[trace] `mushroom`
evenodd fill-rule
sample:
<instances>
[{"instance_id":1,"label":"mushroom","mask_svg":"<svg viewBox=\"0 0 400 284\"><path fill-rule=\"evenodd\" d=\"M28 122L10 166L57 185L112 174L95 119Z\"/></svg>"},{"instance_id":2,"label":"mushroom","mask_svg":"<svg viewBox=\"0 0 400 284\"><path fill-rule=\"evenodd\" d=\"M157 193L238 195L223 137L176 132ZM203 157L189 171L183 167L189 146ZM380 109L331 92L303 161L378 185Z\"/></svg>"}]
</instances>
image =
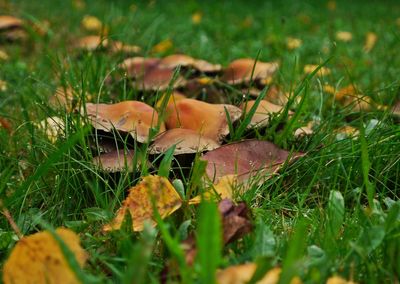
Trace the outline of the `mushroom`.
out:
<instances>
[{"instance_id":1,"label":"mushroom","mask_svg":"<svg viewBox=\"0 0 400 284\"><path fill-rule=\"evenodd\" d=\"M238 107L226 104L211 104L197 100L191 99L183 99L176 102L175 105L169 105L167 109L167 114L166 125L168 129L179 128L191 129L202 135L210 138L219 141L229 133L229 128L225 110L226 109L230 117L230 120L233 122L240 118L242 112Z\"/></svg>"},{"instance_id":2,"label":"mushroom","mask_svg":"<svg viewBox=\"0 0 400 284\"><path fill-rule=\"evenodd\" d=\"M251 119L251 121L248 126L248 128L261 127L262 127L266 126L269 122L270 115L272 114L281 112L284 108L284 107L277 105L265 100L261 100L254 114ZM244 113L248 113L255 103L257 101L253 100L252 100L242 104L240 107L244 112ZM290 115L293 112L289 112Z\"/></svg>"},{"instance_id":3,"label":"mushroom","mask_svg":"<svg viewBox=\"0 0 400 284\"><path fill-rule=\"evenodd\" d=\"M213 64L208 62L204 60L198 59L193 58L187 55L181 54L173 54L175 55L170 55L166 57L161 60L160 65L169 68L174 68L178 66L179 65L183 67L191 67L201 72L208 73L215 73L221 71L221 67L222 68L220 64Z\"/></svg>"},{"instance_id":4,"label":"mushroom","mask_svg":"<svg viewBox=\"0 0 400 284\"><path fill-rule=\"evenodd\" d=\"M149 138L149 133L150 129L157 126L158 122L158 114L152 107L142 102L136 101L125 101L115 104L100 104L86 103L86 111L89 121L96 129L110 132L115 128L116 130L129 133L136 140L141 143L146 142ZM160 132L165 131L165 127L162 121L160 124ZM85 114L84 109L80 113Z\"/></svg>"},{"instance_id":5,"label":"mushroom","mask_svg":"<svg viewBox=\"0 0 400 284\"><path fill-rule=\"evenodd\" d=\"M134 155L133 150L125 150L121 149L119 150L115 150L111 152L103 154L93 158L92 163L96 166L103 170L103 171L112 173L119 172L126 170L131 173L134 169L134 163L133 165Z\"/></svg>"},{"instance_id":6,"label":"mushroom","mask_svg":"<svg viewBox=\"0 0 400 284\"><path fill-rule=\"evenodd\" d=\"M197 132L191 129L175 128L159 134L155 139L152 145L150 146L149 151L150 154L157 154L162 153L166 151L175 144L176 146L174 155L195 153L199 152L208 151L218 148L220 146L218 142L210 138L202 136Z\"/></svg>"},{"instance_id":7,"label":"mushroom","mask_svg":"<svg viewBox=\"0 0 400 284\"><path fill-rule=\"evenodd\" d=\"M91 35L89 36L82 37L78 39L77 39L75 43L74 42L74 47L80 49L88 51L94 51L99 48L103 48L107 46L108 44L108 40L103 37L96 35Z\"/></svg>"},{"instance_id":8,"label":"mushroom","mask_svg":"<svg viewBox=\"0 0 400 284\"><path fill-rule=\"evenodd\" d=\"M4 39L13 41L14 40L18 40L26 38L26 33L23 27L24 22L20 19L9 15L0 15L0 38L4 38Z\"/></svg>"},{"instance_id":9,"label":"mushroom","mask_svg":"<svg viewBox=\"0 0 400 284\"><path fill-rule=\"evenodd\" d=\"M133 57L131 58L127 58L118 66L122 69L126 71L128 77L133 78L141 77L147 72L151 69L158 65L160 59L155 58Z\"/></svg>"},{"instance_id":10,"label":"mushroom","mask_svg":"<svg viewBox=\"0 0 400 284\"><path fill-rule=\"evenodd\" d=\"M157 67L152 69L145 73L142 79L136 79L135 86L140 90L155 90L153 91L160 90L166 90L169 86L174 76L174 69L168 68L159 68ZM182 77L179 74L172 86L174 88L183 86L186 84L186 80Z\"/></svg>"},{"instance_id":11,"label":"mushroom","mask_svg":"<svg viewBox=\"0 0 400 284\"><path fill-rule=\"evenodd\" d=\"M257 140L246 140L244 141L238 142L222 146L203 155L201 159L208 162L206 169L206 175L215 183L219 181L221 177L228 175L237 174L240 181L248 179L260 170L266 173L262 175L275 173L286 160L289 156L290 152L282 149L270 142ZM302 153L293 153L292 158L302 156Z\"/></svg>"},{"instance_id":12,"label":"mushroom","mask_svg":"<svg viewBox=\"0 0 400 284\"><path fill-rule=\"evenodd\" d=\"M265 82L269 80L278 69L279 65L275 62L263 62L248 58L244 58L232 61L226 69L221 79L229 84L236 84L247 83L253 80L257 80Z\"/></svg>"}]
</instances>

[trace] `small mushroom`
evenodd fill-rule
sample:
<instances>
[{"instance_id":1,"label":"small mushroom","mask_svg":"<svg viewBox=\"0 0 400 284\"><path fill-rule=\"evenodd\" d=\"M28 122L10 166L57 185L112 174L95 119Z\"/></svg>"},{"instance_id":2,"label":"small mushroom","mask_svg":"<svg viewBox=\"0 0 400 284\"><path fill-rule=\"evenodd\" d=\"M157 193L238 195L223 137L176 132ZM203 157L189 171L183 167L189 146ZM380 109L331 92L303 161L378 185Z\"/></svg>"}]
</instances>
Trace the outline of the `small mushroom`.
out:
<instances>
[{"instance_id":1,"label":"small mushroom","mask_svg":"<svg viewBox=\"0 0 400 284\"><path fill-rule=\"evenodd\" d=\"M130 58L127 58L118 66L122 69L126 71L128 77L131 78L135 79L136 78L141 77L147 72L158 65L160 59L155 58L134 57Z\"/></svg>"},{"instance_id":2,"label":"small mushroom","mask_svg":"<svg viewBox=\"0 0 400 284\"><path fill-rule=\"evenodd\" d=\"M24 39L27 36L23 26L24 22L20 19L9 15L0 15L0 38L6 39L11 41Z\"/></svg>"},{"instance_id":3,"label":"small mushroom","mask_svg":"<svg viewBox=\"0 0 400 284\"><path fill-rule=\"evenodd\" d=\"M187 55L181 54L175 54L166 57L161 60L160 65L169 68L175 68L179 65L183 67L191 67L201 72L208 73L215 73L221 71L221 67L222 68L220 64L213 64L204 60L198 59L193 58Z\"/></svg>"},{"instance_id":4,"label":"small mushroom","mask_svg":"<svg viewBox=\"0 0 400 284\"><path fill-rule=\"evenodd\" d=\"M270 142L257 140L246 140L239 142L225 145L214 150L208 152L202 156L202 159L208 162L206 169L207 176L215 183L219 181L221 177L228 175L237 174L240 182L249 178L259 171L265 172L264 176L275 173L286 160L289 156L290 152L282 149ZM293 153L292 158L302 156L302 153Z\"/></svg>"},{"instance_id":5,"label":"small mushroom","mask_svg":"<svg viewBox=\"0 0 400 284\"><path fill-rule=\"evenodd\" d=\"M284 108L283 106L277 105L265 100L261 100L248 126L248 128L260 127L264 127L269 123L269 119L271 115L272 114L281 112ZM248 113L255 103L256 102L255 100L251 100L246 103L241 104L241 109L246 113ZM293 112L289 112L290 115Z\"/></svg>"},{"instance_id":6,"label":"small mushroom","mask_svg":"<svg viewBox=\"0 0 400 284\"><path fill-rule=\"evenodd\" d=\"M92 163L97 167L98 167L106 172L114 173L124 171L133 172L135 164L133 164L134 156L133 150L125 150L121 149L119 150L115 150L111 152L103 154L93 158Z\"/></svg>"},{"instance_id":7,"label":"small mushroom","mask_svg":"<svg viewBox=\"0 0 400 284\"><path fill-rule=\"evenodd\" d=\"M155 139L152 145L150 146L149 151L150 154L157 154L162 153L166 151L175 144L176 146L174 155L195 153L199 152L208 151L218 148L220 146L218 142L210 138L202 136L197 132L191 129L175 128L176 129L171 129L159 134Z\"/></svg>"},{"instance_id":8,"label":"small mushroom","mask_svg":"<svg viewBox=\"0 0 400 284\"><path fill-rule=\"evenodd\" d=\"M211 104L197 100L191 99L184 99L179 101L174 105L169 105L167 109L167 114L166 125L168 129L177 128L182 128L195 130L198 133L207 137L219 141L230 132L226 116L225 108L230 116L230 120L233 122L240 118L242 112L238 107L226 104Z\"/></svg>"},{"instance_id":9,"label":"small mushroom","mask_svg":"<svg viewBox=\"0 0 400 284\"><path fill-rule=\"evenodd\" d=\"M133 45L129 45L124 43L120 41L112 41L110 44L110 51L114 53L118 53L118 52L130 54L133 53L138 53L142 50L141 49L139 46Z\"/></svg>"},{"instance_id":10,"label":"small mushroom","mask_svg":"<svg viewBox=\"0 0 400 284\"><path fill-rule=\"evenodd\" d=\"M96 35L92 35L88 36L85 36L81 38L77 39L78 40L74 43L74 47L80 49L88 51L94 51L100 48L104 48L108 45L108 41L106 38Z\"/></svg>"},{"instance_id":11,"label":"small mushroom","mask_svg":"<svg viewBox=\"0 0 400 284\"><path fill-rule=\"evenodd\" d=\"M114 129L120 131L129 133L136 140L141 143L146 142L149 138L149 132L152 127L156 127L158 123L158 114L152 107L142 102L136 101L125 101L115 104L100 104L86 103L86 112L89 120L95 128L103 131L110 132ZM160 123L160 132L165 131L164 123ZM81 110L82 115L85 114L84 110Z\"/></svg>"},{"instance_id":12,"label":"small mushroom","mask_svg":"<svg viewBox=\"0 0 400 284\"><path fill-rule=\"evenodd\" d=\"M263 62L248 58L244 58L232 61L226 69L221 79L229 84L238 84L247 83L251 81L251 80L267 81L271 78L278 69L279 65L275 62Z\"/></svg>"},{"instance_id":13,"label":"small mushroom","mask_svg":"<svg viewBox=\"0 0 400 284\"><path fill-rule=\"evenodd\" d=\"M154 90L152 91L161 90L166 90L171 83L174 75L174 69L166 68L160 68L156 67L156 68L151 69L147 72L146 72L141 80L139 79L136 80L134 85L140 90L147 91ZM186 84L186 80L179 75L173 83L172 87L175 88L183 86Z\"/></svg>"}]
</instances>

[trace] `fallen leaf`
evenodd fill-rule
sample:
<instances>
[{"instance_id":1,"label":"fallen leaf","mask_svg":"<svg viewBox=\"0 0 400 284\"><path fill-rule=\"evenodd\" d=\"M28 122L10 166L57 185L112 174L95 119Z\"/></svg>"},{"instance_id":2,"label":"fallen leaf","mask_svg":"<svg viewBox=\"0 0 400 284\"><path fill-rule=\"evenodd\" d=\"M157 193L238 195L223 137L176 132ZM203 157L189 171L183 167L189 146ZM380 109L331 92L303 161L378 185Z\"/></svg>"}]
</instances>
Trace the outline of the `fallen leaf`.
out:
<instances>
[{"instance_id":1,"label":"fallen leaf","mask_svg":"<svg viewBox=\"0 0 400 284\"><path fill-rule=\"evenodd\" d=\"M49 232L45 231L22 238L13 249L7 261L5 262L3 270L3 280L5 284L12 283L80 283L75 274L71 269L64 256L60 248L58 243ZM64 242L69 249L74 255L79 265L83 267L87 258L87 254L80 245L79 237L73 231L59 227L55 232Z\"/></svg>"},{"instance_id":2,"label":"fallen leaf","mask_svg":"<svg viewBox=\"0 0 400 284\"><path fill-rule=\"evenodd\" d=\"M338 91L337 91L335 95L335 99L340 102L343 106L349 107L352 111L366 111L371 110L372 106L372 101L370 97L365 96L353 85L349 85L345 87L344 87Z\"/></svg>"},{"instance_id":3,"label":"fallen leaf","mask_svg":"<svg viewBox=\"0 0 400 284\"><path fill-rule=\"evenodd\" d=\"M306 74L310 74L316 70L319 66L317 65L309 64L304 66L304 73ZM321 76L325 76L331 74L331 70L329 68L322 66L319 70L316 74L316 75Z\"/></svg>"},{"instance_id":4,"label":"fallen leaf","mask_svg":"<svg viewBox=\"0 0 400 284\"><path fill-rule=\"evenodd\" d=\"M191 17L192 23L196 25L201 23L203 15L201 12L197 11L198 12L193 13Z\"/></svg>"},{"instance_id":5,"label":"fallen leaf","mask_svg":"<svg viewBox=\"0 0 400 284\"><path fill-rule=\"evenodd\" d=\"M100 104L86 103L86 109L81 109L81 115L86 116L94 128L108 132L112 132L114 129L128 133L139 142L142 143L147 141L149 137L149 132L151 128L155 128L158 123L158 115L155 109L145 103L137 101L125 101L115 104ZM161 132L165 131L164 123L161 123L159 131Z\"/></svg>"},{"instance_id":6,"label":"fallen leaf","mask_svg":"<svg viewBox=\"0 0 400 284\"><path fill-rule=\"evenodd\" d=\"M340 277L341 276L334 276L330 277L327 281L326 284L354 284L356 283L350 280L349 281Z\"/></svg>"},{"instance_id":7,"label":"fallen leaf","mask_svg":"<svg viewBox=\"0 0 400 284\"><path fill-rule=\"evenodd\" d=\"M247 206L244 202L241 202L236 205L230 199L224 199L219 202L218 206L218 210L221 215L223 232L222 233L222 237L224 245L235 241L241 238L252 230L252 225L250 219L250 212ZM185 259L188 264L192 265L197 254L196 241L195 237L192 233L187 239L182 242L182 247L185 253Z\"/></svg>"},{"instance_id":8,"label":"fallen leaf","mask_svg":"<svg viewBox=\"0 0 400 284\"><path fill-rule=\"evenodd\" d=\"M89 15L85 15L82 20L81 23L82 27L86 30L92 32L101 32L103 28L103 24L97 17Z\"/></svg>"},{"instance_id":9,"label":"fallen leaf","mask_svg":"<svg viewBox=\"0 0 400 284\"><path fill-rule=\"evenodd\" d=\"M1 60L5 61L9 59L9 57L7 53L3 50L0 50L0 60Z\"/></svg>"},{"instance_id":10,"label":"fallen leaf","mask_svg":"<svg viewBox=\"0 0 400 284\"><path fill-rule=\"evenodd\" d=\"M0 127L1 127L5 129L10 133L12 129L11 123L6 119L1 117L0 118Z\"/></svg>"},{"instance_id":11,"label":"fallen leaf","mask_svg":"<svg viewBox=\"0 0 400 284\"><path fill-rule=\"evenodd\" d=\"M117 211L115 219L111 223L104 226L102 230L107 231L116 230L120 229L126 214L130 214L132 221L133 231L139 231L143 230L144 223L147 221L154 225L157 223L153 220L153 203L161 218L166 218L182 206L182 199L169 181L169 180L164 177L150 175L143 178L143 180L135 186L130 189L128 197L123 202L121 208Z\"/></svg>"},{"instance_id":12,"label":"fallen leaf","mask_svg":"<svg viewBox=\"0 0 400 284\"><path fill-rule=\"evenodd\" d=\"M150 145L149 150L149 154L156 154L163 153L167 150L174 145L176 145L174 155L195 153L200 152L209 151L217 148L221 145L218 142L210 138L202 136L197 132L191 129L178 128L174 128L161 133L155 137L154 142Z\"/></svg>"},{"instance_id":13,"label":"fallen leaf","mask_svg":"<svg viewBox=\"0 0 400 284\"><path fill-rule=\"evenodd\" d=\"M112 173L126 171L130 172L134 171L134 166L133 162L134 158L134 150L126 150L120 149L122 150L116 150L106 153L100 155L93 158L92 163L93 164L100 169L106 172L110 172ZM137 160L140 162L140 159Z\"/></svg>"},{"instance_id":14,"label":"fallen leaf","mask_svg":"<svg viewBox=\"0 0 400 284\"><path fill-rule=\"evenodd\" d=\"M291 50L299 48L302 44L302 40L297 38L289 37L286 39L287 47L290 51Z\"/></svg>"},{"instance_id":15,"label":"fallen leaf","mask_svg":"<svg viewBox=\"0 0 400 284\"><path fill-rule=\"evenodd\" d=\"M235 265L224 269L217 272L217 284L244 284L248 283L254 274L258 266L254 263L246 263L248 264ZM257 284L277 284L279 281L281 270L282 269L277 267L273 268L266 273L263 278L258 281Z\"/></svg>"},{"instance_id":16,"label":"fallen leaf","mask_svg":"<svg viewBox=\"0 0 400 284\"><path fill-rule=\"evenodd\" d=\"M7 82L2 80L0 80L0 91L4 92L7 91L8 87L7 86Z\"/></svg>"},{"instance_id":17,"label":"fallen leaf","mask_svg":"<svg viewBox=\"0 0 400 284\"><path fill-rule=\"evenodd\" d=\"M363 48L364 52L369 53L374 47L378 39L377 35L376 34L372 32L368 32L366 35L364 47Z\"/></svg>"},{"instance_id":18,"label":"fallen leaf","mask_svg":"<svg viewBox=\"0 0 400 284\"><path fill-rule=\"evenodd\" d=\"M329 94L330 94L334 95L336 92L336 91L335 87L326 84L326 85L323 86L323 91Z\"/></svg>"},{"instance_id":19,"label":"fallen leaf","mask_svg":"<svg viewBox=\"0 0 400 284\"><path fill-rule=\"evenodd\" d=\"M347 42L351 41L353 37L351 33L347 31L338 31L336 34L336 38L338 41Z\"/></svg>"},{"instance_id":20,"label":"fallen leaf","mask_svg":"<svg viewBox=\"0 0 400 284\"><path fill-rule=\"evenodd\" d=\"M173 43L170 39L166 39L153 46L152 50L152 53L166 53L164 52L168 51L173 48Z\"/></svg>"},{"instance_id":21,"label":"fallen leaf","mask_svg":"<svg viewBox=\"0 0 400 284\"><path fill-rule=\"evenodd\" d=\"M244 141L228 144L202 155L201 159L207 161L206 174L213 183L218 182L223 176L228 175L237 174L240 182L244 181L255 175L258 171L263 171L263 175L266 178L272 174L277 172L282 164L288 159L290 152L282 149L270 142L257 140L244 140ZM304 155L304 154L295 152L292 155L291 159Z\"/></svg>"},{"instance_id":22,"label":"fallen leaf","mask_svg":"<svg viewBox=\"0 0 400 284\"><path fill-rule=\"evenodd\" d=\"M217 184L213 184L207 189L205 191L202 195L195 196L194 198L190 199L188 203L191 204L199 204L203 199L207 200L211 200L212 198L223 199L234 199L233 194L234 196L234 189L239 188L237 177L237 175L227 175L222 177L221 177Z\"/></svg>"},{"instance_id":23,"label":"fallen leaf","mask_svg":"<svg viewBox=\"0 0 400 284\"><path fill-rule=\"evenodd\" d=\"M241 110L235 106L222 104L211 104L197 100L191 99L183 99L176 102L175 105L168 105L167 112L166 125L168 129L177 128L183 128L195 130L200 134L215 140L215 141L219 141L229 133L228 120L227 122L225 110L226 109L232 122L236 121L241 115Z\"/></svg>"}]
</instances>

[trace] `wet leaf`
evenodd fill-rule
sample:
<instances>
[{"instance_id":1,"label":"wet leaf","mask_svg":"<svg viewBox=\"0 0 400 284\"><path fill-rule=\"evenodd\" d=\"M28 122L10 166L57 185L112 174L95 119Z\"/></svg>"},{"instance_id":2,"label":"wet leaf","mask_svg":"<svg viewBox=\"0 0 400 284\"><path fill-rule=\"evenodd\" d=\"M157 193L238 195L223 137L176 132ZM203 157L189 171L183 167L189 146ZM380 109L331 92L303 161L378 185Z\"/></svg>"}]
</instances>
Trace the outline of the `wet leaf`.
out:
<instances>
[{"instance_id":1,"label":"wet leaf","mask_svg":"<svg viewBox=\"0 0 400 284\"><path fill-rule=\"evenodd\" d=\"M16 244L4 266L3 275L3 283L80 283L75 274L71 269L58 243L48 231L43 231L23 238ZM69 249L75 256L76 260L82 268L87 258L86 252L81 248L79 238L75 233L68 229L60 228L55 232L63 241Z\"/></svg>"},{"instance_id":2,"label":"wet leaf","mask_svg":"<svg viewBox=\"0 0 400 284\"><path fill-rule=\"evenodd\" d=\"M135 186L130 189L128 197L123 202L122 206L118 211L114 220L109 224L103 227L104 231L118 230L121 226L125 217L125 214L130 214L132 219L133 231L143 231L144 223L148 222L154 225L156 224L153 218L154 210L157 210L161 218L166 218L182 206L182 199L169 181L169 180L164 177L150 175L143 178L143 180Z\"/></svg>"},{"instance_id":3,"label":"wet leaf","mask_svg":"<svg viewBox=\"0 0 400 284\"><path fill-rule=\"evenodd\" d=\"M228 144L207 153L202 156L202 159L208 161L206 172L211 181L216 182L222 177L226 175L237 174L239 181L247 180L248 179L259 171L263 171L264 175L275 173L286 160L289 156L290 152L282 149L270 142L257 140L244 140L244 141ZM293 153L292 158L304 155L301 153Z\"/></svg>"}]
</instances>

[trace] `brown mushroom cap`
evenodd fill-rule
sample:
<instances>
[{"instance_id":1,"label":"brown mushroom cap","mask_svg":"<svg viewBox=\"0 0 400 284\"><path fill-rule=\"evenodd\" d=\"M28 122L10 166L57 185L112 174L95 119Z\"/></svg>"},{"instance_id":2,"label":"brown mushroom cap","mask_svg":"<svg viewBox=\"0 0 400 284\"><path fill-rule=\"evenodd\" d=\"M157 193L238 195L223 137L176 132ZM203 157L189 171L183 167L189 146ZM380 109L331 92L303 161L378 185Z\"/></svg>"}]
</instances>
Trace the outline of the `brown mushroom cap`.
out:
<instances>
[{"instance_id":1,"label":"brown mushroom cap","mask_svg":"<svg viewBox=\"0 0 400 284\"><path fill-rule=\"evenodd\" d=\"M181 54L173 54L175 55L170 55L164 58L160 61L160 65L169 68L174 68L178 66L179 65L184 67L188 67L188 66L192 67L198 71L208 73L219 72L222 68L220 64L213 64L208 62L204 60L198 59L193 58L187 55Z\"/></svg>"},{"instance_id":2,"label":"brown mushroom cap","mask_svg":"<svg viewBox=\"0 0 400 284\"><path fill-rule=\"evenodd\" d=\"M218 142L210 138L202 136L197 132L191 129L175 128L176 129L171 129L159 134L155 139L152 145L150 146L149 151L150 154L155 154L162 153L166 151L175 144L176 146L174 154L176 155L183 154L195 153L205 151L209 151L217 148L220 146Z\"/></svg>"},{"instance_id":3,"label":"brown mushroom cap","mask_svg":"<svg viewBox=\"0 0 400 284\"><path fill-rule=\"evenodd\" d=\"M269 121L270 115L274 113L278 113L282 111L284 107L277 105L265 100L261 100L248 126L248 128L259 127L263 127L267 125ZM255 100L251 100L246 103L242 104L241 108L244 112L248 113L255 103L256 102Z\"/></svg>"},{"instance_id":4,"label":"brown mushroom cap","mask_svg":"<svg viewBox=\"0 0 400 284\"><path fill-rule=\"evenodd\" d=\"M147 142L150 128L157 126L158 120L158 114L152 107L142 102L136 101L125 101L114 104L98 104L86 103L86 109L87 115L92 125L97 129L109 132L113 129L129 133L140 143ZM165 131L164 123L160 123L160 131ZM80 112L84 115L84 110Z\"/></svg>"},{"instance_id":5,"label":"brown mushroom cap","mask_svg":"<svg viewBox=\"0 0 400 284\"><path fill-rule=\"evenodd\" d=\"M126 171L131 172L135 169L133 163L134 155L133 150L126 150L121 149L119 150L115 150L111 152L103 154L93 158L92 163L96 166L105 171L113 173L128 170Z\"/></svg>"},{"instance_id":6,"label":"brown mushroom cap","mask_svg":"<svg viewBox=\"0 0 400 284\"><path fill-rule=\"evenodd\" d=\"M23 21L20 19L12 16L6 15L0 15L0 30L4 30L14 28L21 28L23 24Z\"/></svg>"},{"instance_id":7,"label":"brown mushroom cap","mask_svg":"<svg viewBox=\"0 0 400 284\"><path fill-rule=\"evenodd\" d=\"M160 59L156 58L155 58L133 57L132 58L128 58L123 61L119 66L120 68L125 70L127 72L127 76L133 78L141 77L147 72L153 68L155 68L159 63Z\"/></svg>"},{"instance_id":8,"label":"brown mushroom cap","mask_svg":"<svg viewBox=\"0 0 400 284\"><path fill-rule=\"evenodd\" d=\"M88 51L93 51L97 49L102 47L106 47L108 43L108 40L100 36L96 35L90 35L77 39L74 45L76 48L81 49Z\"/></svg>"},{"instance_id":9,"label":"brown mushroom cap","mask_svg":"<svg viewBox=\"0 0 400 284\"><path fill-rule=\"evenodd\" d=\"M223 73L222 80L230 84L238 84L250 82L250 80L265 80L271 78L274 73L278 70L279 65L275 62L265 62L257 61L257 63L254 59L246 58L239 59L232 61ZM252 75L253 67L254 68L253 77Z\"/></svg>"},{"instance_id":10,"label":"brown mushroom cap","mask_svg":"<svg viewBox=\"0 0 400 284\"><path fill-rule=\"evenodd\" d=\"M164 68L159 68L158 67L151 69L145 73L142 79L136 79L135 86L140 90L166 90L173 78L174 74L174 69ZM177 79L173 83L174 88L186 85L186 80L182 77L178 75Z\"/></svg>"},{"instance_id":11,"label":"brown mushroom cap","mask_svg":"<svg viewBox=\"0 0 400 284\"><path fill-rule=\"evenodd\" d=\"M218 141L220 140L229 133L229 129L225 111L225 107L230 115L230 117L232 122L236 121L241 115L241 111L237 106L222 104L212 104L192 99L184 99L176 102L176 105L169 105L167 109L167 115L166 124L168 129L175 128L182 128L191 129L205 136Z\"/></svg>"},{"instance_id":12,"label":"brown mushroom cap","mask_svg":"<svg viewBox=\"0 0 400 284\"><path fill-rule=\"evenodd\" d=\"M209 152L203 155L201 159L208 161L206 172L207 176L215 183L222 177L226 175L237 174L241 180L246 179L261 169L267 173L274 173L279 169L280 165L284 163L289 156L289 152L280 148L271 142L255 140L246 140L239 142L225 145ZM300 153L293 153L293 157L297 157L303 155Z\"/></svg>"}]
</instances>

